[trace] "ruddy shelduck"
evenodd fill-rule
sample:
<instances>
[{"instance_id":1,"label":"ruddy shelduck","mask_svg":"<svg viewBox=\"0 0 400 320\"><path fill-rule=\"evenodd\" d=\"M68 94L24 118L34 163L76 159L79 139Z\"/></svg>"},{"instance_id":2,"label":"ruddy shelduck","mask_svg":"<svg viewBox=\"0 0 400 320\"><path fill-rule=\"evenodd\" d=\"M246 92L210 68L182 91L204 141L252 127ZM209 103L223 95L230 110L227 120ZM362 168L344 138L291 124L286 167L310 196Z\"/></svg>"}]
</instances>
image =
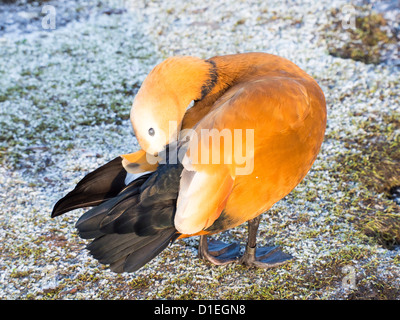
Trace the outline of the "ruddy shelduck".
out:
<instances>
[{"instance_id":1,"label":"ruddy shelduck","mask_svg":"<svg viewBox=\"0 0 400 320\"><path fill-rule=\"evenodd\" d=\"M256 237L261 215L293 190L306 175L316 158L323 140L326 124L326 105L323 92L314 79L293 63L279 56L263 53L245 53L213 57L207 60L188 56L170 57L155 67L146 78L135 97L131 111L131 122L138 141L142 149L137 152L120 156L85 176L70 193L56 203L52 213L53 217L77 208L92 206L76 223L80 236L86 239L95 239L87 246L93 256L116 272L133 272L147 263L178 238L200 236L199 257L220 265L236 261L244 265L265 268L281 265L291 259L291 255L280 251L278 247L256 248ZM248 242L244 253L240 258L240 245L206 240L209 236L235 227L248 221Z\"/></svg>"}]
</instances>

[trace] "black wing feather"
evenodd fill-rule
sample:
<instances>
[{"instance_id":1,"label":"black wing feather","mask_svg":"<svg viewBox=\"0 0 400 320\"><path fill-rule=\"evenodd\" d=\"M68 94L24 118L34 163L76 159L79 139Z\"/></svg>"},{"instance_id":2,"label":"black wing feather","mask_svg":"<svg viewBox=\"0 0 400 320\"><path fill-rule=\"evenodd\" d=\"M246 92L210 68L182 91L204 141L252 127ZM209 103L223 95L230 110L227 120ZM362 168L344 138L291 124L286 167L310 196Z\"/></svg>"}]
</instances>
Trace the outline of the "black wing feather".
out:
<instances>
[{"instance_id":1,"label":"black wing feather","mask_svg":"<svg viewBox=\"0 0 400 320\"><path fill-rule=\"evenodd\" d=\"M74 189L56 203L53 209L51 217L55 217L72 210L80 208L98 205L105 201L114 197L119 194L121 190L125 187L126 172L122 165L122 157L118 157L88 174L78 183Z\"/></svg>"},{"instance_id":2,"label":"black wing feather","mask_svg":"<svg viewBox=\"0 0 400 320\"><path fill-rule=\"evenodd\" d=\"M182 165L168 165L162 165L154 172L135 180L125 188L115 197L86 212L77 222L76 226L82 238L94 238L87 248L94 257L104 264L109 264L111 269L116 272L132 272L137 270L156 256L180 235L174 227L174 219L179 188L179 183Z\"/></svg>"}]
</instances>

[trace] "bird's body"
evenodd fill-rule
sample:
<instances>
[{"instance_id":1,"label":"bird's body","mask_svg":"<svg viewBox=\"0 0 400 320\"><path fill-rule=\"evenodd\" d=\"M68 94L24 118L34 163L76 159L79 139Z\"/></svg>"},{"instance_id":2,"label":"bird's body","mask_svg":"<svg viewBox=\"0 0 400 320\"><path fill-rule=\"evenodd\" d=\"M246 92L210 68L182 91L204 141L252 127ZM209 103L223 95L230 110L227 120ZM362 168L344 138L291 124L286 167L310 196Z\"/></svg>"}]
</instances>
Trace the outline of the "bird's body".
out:
<instances>
[{"instance_id":1,"label":"bird's body","mask_svg":"<svg viewBox=\"0 0 400 320\"><path fill-rule=\"evenodd\" d=\"M82 180L81 184L54 207L53 216L79 207L104 203L86 213L77 224L78 229L93 228L86 238L94 238L94 256L105 248L109 251L121 252L119 235L128 238L143 237L161 233L156 253L165 248L170 241L179 237L214 234L237 226L247 221L256 221L256 232L260 215L285 196L302 180L310 169L319 151L324 135L326 123L326 109L324 95L315 81L292 62L280 57L263 53L248 53L215 57L205 60L190 57L172 58L157 66L146 79L135 100L131 115L133 126L142 150L115 160ZM173 146L175 136L179 140L192 139L187 143L178 143L177 151L183 150L182 164L148 164L147 158L162 152L162 148L169 143ZM130 247L121 255L115 271L133 271L148 261L148 257L142 261L135 248ZM153 172L131 182L136 186L124 191L126 171L137 174ZM115 182L101 191L91 192L93 180L105 178ZM110 249L102 237L115 237L117 245ZM255 246L255 235L249 237L248 252ZM217 261L204 247L202 251L204 257ZM186 107L191 100L195 100L194 106L186 111ZM114 264L112 260L99 258L100 262ZM167 119L177 123L176 127L167 124ZM202 139L204 131L208 133L207 139ZM124 200L114 200L121 196L122 191ZM229 139L232 145L224 144ZM221 140L221 132L226 133Z\"/></svg>"}]
</instances>

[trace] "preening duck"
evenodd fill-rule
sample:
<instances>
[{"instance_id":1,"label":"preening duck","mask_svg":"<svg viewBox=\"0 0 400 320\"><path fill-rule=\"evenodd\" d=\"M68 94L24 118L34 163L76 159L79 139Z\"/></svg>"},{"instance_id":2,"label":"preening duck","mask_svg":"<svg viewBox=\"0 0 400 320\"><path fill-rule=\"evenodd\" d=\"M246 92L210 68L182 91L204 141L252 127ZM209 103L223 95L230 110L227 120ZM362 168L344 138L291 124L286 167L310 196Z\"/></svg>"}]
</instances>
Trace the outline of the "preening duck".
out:
<instances>
[{"instance_id":1,"label":"preening duck","mask_svg":"<svg viewBox=\"0 0 400 320\"><path fill-rule=\"evenodd\" d=\"M219 265L236 261L245 265L266 268L281 265L292 258L277 247L256 248L256 237L261 215L289 193L306 176L318 154L326 127L326 106L324 94L314 79L289 60L267 53L246 53L213 57L207 60L186 56L172 57L159 64L148 74L135 98L131 111L131 122L141 148L138 152L120 156L85 176L70 193L56 203L52 213L52 218L77 208L92 207L77 221L76 226L82 238L94 240L87 247L93 256L116 272L134 272L147 263L178 238L200 236L199 257ZM233 228L248 221L248 239L244 255L239 257L239 245L206 239L211 235ZM193 107L187 107L194 101Z\"/></svg>"}]
</instances>

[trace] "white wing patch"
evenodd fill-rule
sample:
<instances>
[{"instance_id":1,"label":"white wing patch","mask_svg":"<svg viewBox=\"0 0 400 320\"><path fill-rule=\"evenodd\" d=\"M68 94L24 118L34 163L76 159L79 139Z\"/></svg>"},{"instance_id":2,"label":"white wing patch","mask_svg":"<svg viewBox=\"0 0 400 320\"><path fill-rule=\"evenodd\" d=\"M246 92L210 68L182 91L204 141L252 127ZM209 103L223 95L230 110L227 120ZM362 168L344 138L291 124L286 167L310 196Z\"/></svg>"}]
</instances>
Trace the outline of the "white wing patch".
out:
<instances>
[{"instance_id":1,"label":"white wing patch","mask_svg":"<svg viewBox=\"0 0 400 320\"><path fill-rule=\"evenodd\" d=\"M139 173L129 173L128 171L125 179L125 185L127 185L131 183L131 182L144 175L148 173L150 173L153 171L145 171L147 172Z\"/></svg>"}]
</instances>

